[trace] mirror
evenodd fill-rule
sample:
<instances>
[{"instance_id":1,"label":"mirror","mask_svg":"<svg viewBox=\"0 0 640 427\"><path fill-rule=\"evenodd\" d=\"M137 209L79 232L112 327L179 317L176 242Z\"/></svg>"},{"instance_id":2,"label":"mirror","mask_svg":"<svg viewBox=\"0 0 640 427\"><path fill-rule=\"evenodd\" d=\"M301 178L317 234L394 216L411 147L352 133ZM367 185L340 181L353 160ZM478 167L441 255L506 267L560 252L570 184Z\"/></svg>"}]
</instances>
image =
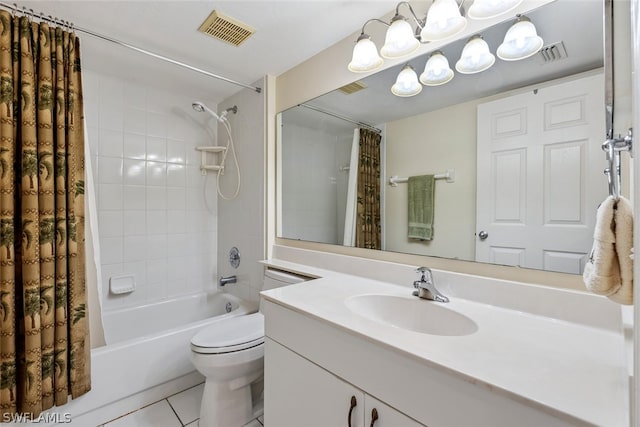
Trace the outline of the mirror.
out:
<instances>
[{"instance_id":1,"label":"mirror","mask_svg":"<svg viewBox=\"0 0 640 427\"><path fill-rule=\"evenodd\" d=\"M456 72L453 80L441 86L424 87L421 93L408 99L395 96L389 91L404 64L385 70L280 113L279 143L281 203L279 237L332 244L353 244L345 235L345 216L350 195L350 174L355 176L351 155L355 127L377 127L382 135L380 193L382 250L581 274L591 248L591 238L597 205L607 194L606 180L601 173L607 164L600 146L605 134L603 66L602 3L589 1L557 0L526 14L544 40L544 57L541 53L521 61L496 60L493 67L481 73L466 75ZM393 175L403 179L422 175L436 175L433 206L433 239L427 240L408 238L408 183L389 184ZM511 18L480 33L493 53L515 20ZM467 40L456 40L441 49L453 68ZM422 56L408 61L420 75L428 57Z\"/></svg>"}]
</instances>

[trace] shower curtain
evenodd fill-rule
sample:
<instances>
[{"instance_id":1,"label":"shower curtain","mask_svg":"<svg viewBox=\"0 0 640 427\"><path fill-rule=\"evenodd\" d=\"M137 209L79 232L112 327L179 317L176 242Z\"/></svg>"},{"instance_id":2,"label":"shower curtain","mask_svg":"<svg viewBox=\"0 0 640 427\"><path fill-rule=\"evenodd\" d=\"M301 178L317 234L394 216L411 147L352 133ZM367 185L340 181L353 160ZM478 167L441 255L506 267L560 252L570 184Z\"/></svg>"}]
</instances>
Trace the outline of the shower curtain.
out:
<instances>
[{"instance_id":1,"label":"shower curtain","mask_svg":"<svg viewBox=\"0 0 640 427\"><path fill-rule=\"evenodd\" d=\"M360 132L360 128L354 128L349 167L349 171L347 187L347 198L345 216L345 223L343 237L343 245L351 247L355 246L356 239L357 199L357 179Z\"/></svg>"},{"instance_id":2,"label":"shower curtain","mask_svg":"<svg viewBox=\"0 0 640 427\"><path fill-rule=\"evenodd\" d=\"M381 134L367 129L360 129L357 187L357 212L356 235L356 248L381 249L381 193L380 188L381 166Z\"/></svg>"},{"instance_id":3,"label":"shower curtain","mask_svg":"<svg viewBox=\"0 0 640 427\"><path fill-rule=\"evenodd\" d=\"M90 390L90 351L86 287L84 237L84 127L79 42L75 34L0 10L0 340L0 407L2 414L21 413L35 417L43 410L66 403L68 396L77 397Z\"/></svg>"}]
</instances>

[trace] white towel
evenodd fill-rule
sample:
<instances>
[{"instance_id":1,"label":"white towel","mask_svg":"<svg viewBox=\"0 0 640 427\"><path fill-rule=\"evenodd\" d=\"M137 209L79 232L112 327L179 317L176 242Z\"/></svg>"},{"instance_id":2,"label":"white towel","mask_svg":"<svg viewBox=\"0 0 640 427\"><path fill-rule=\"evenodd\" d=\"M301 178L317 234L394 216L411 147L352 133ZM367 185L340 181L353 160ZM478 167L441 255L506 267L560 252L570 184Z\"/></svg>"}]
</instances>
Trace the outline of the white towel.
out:
<instances>
[{"instance_id":1,"label":"white towel","mask_svg":"<svg viewBox=\"0 0 640 427\"><path fill-rule=\"evenodd\" d=\"M633 304L633 261L632 257L633 245L633 208L630 201L621 196L617 203L614 215L615 229L615 237L616 241L615 246L619 264L621 280L619 288L613 293L608 296L611 300L621 304L629 305Z\"/></svg>"},{"instance_id":2,"label":"white towel","mask_svg":"<svg viewBox=\"0 0 640 427\"><path fill-rule=\"evenodd\" d=\"M608 197L599 207L597 213L593 247L583 274L584 283L589 290L600 295L604 295L621 304L633 304L633 262L631 258L633 242L633 218L632 207L628 200L622 197L617 201L612 197Z\"/></svg>"}]
</instances>

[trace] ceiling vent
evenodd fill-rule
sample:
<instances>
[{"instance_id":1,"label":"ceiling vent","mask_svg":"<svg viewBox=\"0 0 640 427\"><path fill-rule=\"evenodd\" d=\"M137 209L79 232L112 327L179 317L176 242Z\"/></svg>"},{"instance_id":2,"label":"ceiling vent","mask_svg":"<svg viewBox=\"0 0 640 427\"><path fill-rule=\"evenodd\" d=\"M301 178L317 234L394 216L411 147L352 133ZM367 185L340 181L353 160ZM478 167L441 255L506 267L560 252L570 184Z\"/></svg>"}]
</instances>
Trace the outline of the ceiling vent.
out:
<instances>
[{"instance_id":1,"label":"ceiling vent","mask_svg":"<svg viewBox=\"0 0 640 427\"><path fill-rule=\"evenodd\" d=\"M363 83L359 81L357 81L346 85L339 88L337 89L339 90L345 94L349 95L359 91L366 88L367 86Z\"/></svg>"},{"instance_id":2,"label":"ceiling vent","mask_svg":"<svg viewBox=\"0 0 640 427\"><path fill-rule=\"evenodd\" d=\"M549 63L564 59L568 56L563 42L561 41L542 47L538 54L538 57L541 63Z\"/></svg>"},{"instance_id":3,"label":"ceiling vent","mask_svg":"<svg viewBox=\"0 0 640 427\"><path fill-rule=\"evenodd\" d=\"M201 25L198 30L203 33L220 40L235 46L239 46L251 36L255 31L255 29L244 23L214 10Z\"/></svg>"}]
</instances>

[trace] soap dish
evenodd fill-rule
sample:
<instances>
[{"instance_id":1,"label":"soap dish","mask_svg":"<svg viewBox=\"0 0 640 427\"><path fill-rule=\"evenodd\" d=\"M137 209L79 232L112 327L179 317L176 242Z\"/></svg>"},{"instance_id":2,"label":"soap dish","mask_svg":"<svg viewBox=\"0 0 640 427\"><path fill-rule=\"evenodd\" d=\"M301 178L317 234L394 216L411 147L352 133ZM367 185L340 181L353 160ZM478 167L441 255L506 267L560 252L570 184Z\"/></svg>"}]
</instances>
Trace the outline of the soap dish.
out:
<instances>
[{"instance_id":1,"label":"soap dish","mask_svg":"<svg viewBox=\"0 0 640 427\"><path fill-rule=\"evenodd\" d=\"M124 294L134 292L136 287L135 279L134 275L120 275L118 276L112 276L109 281L110 283L110 292L113 294Z\"/></svg>"}]
</instances>

